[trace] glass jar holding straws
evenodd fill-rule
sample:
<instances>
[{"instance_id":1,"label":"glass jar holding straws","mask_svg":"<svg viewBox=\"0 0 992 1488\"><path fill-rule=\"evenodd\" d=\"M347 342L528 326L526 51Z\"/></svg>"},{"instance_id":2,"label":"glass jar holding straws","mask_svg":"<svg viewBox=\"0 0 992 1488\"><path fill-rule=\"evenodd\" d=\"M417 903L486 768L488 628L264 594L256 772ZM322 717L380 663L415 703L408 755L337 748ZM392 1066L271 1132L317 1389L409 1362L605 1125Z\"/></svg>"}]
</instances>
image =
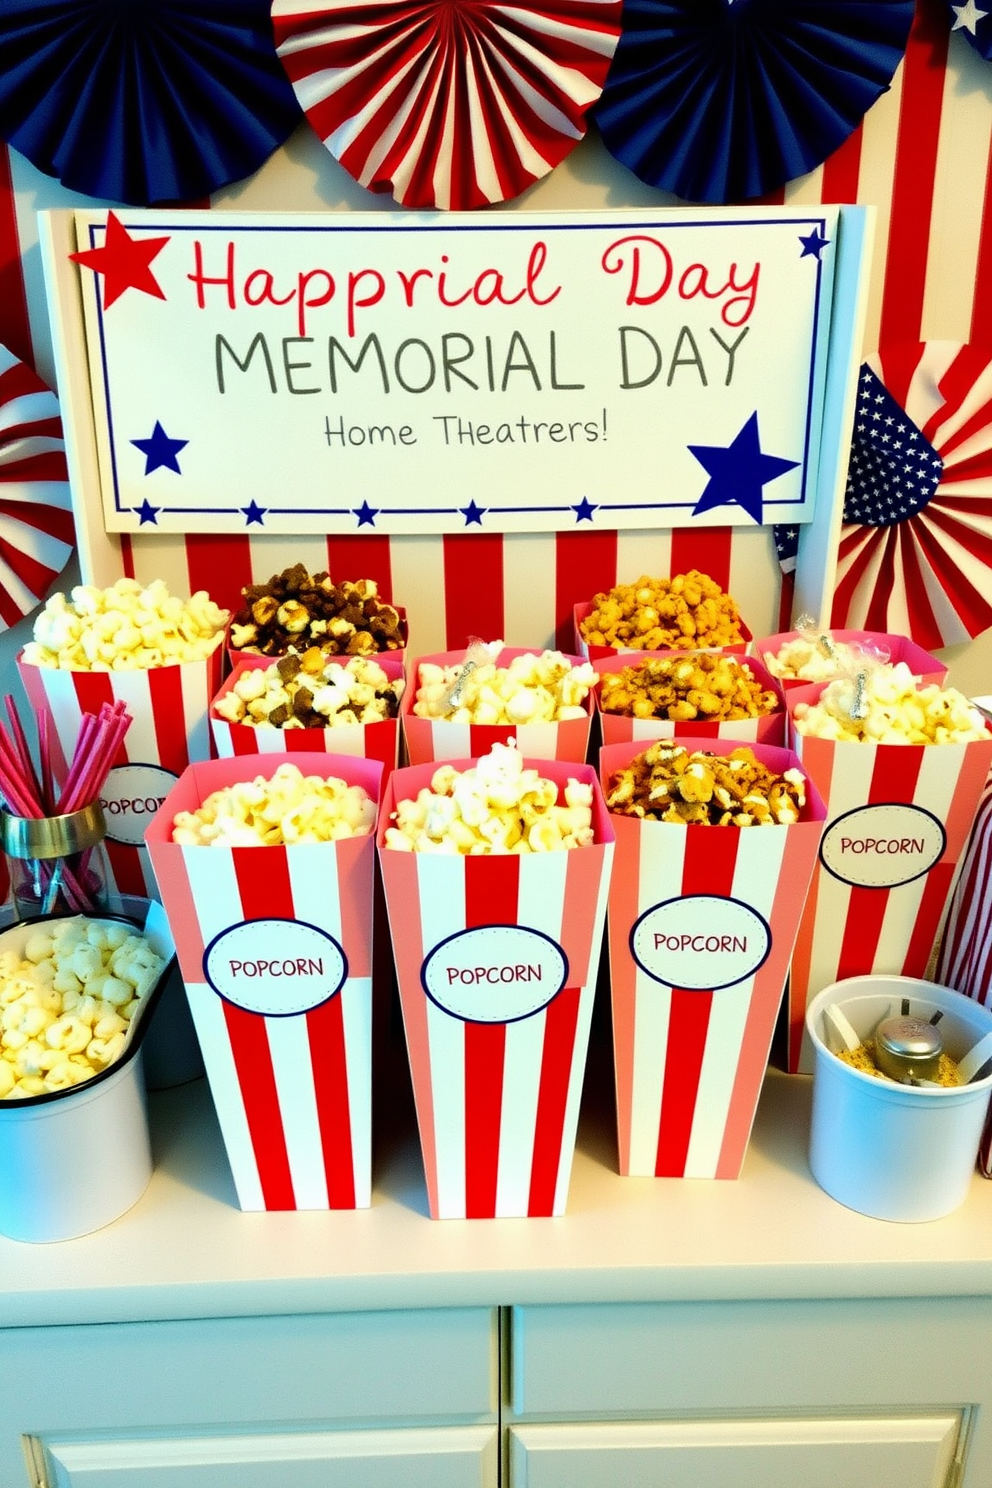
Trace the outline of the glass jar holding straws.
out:
<instances>
[{"instance_id":1,"label":"glass jar holding straws","mask_svg":"<svg viewBox=\"0 0 992 1488\"><path fill-rule=\"evenodd\" d=\"M107 906L107 878L104 839L106 827L99 796L131 720L123 703L104 704L98 715L85 714L66 781L60 792L54 787L47 714L38 714L40 775L36 773L26 739L12 697L6 697L9 731L0 722L0 790L5 808L0 810L0 838L9 866L14 904L19 919L31 919L42 915L97 912Z\"/></svg>"}]
</instances>

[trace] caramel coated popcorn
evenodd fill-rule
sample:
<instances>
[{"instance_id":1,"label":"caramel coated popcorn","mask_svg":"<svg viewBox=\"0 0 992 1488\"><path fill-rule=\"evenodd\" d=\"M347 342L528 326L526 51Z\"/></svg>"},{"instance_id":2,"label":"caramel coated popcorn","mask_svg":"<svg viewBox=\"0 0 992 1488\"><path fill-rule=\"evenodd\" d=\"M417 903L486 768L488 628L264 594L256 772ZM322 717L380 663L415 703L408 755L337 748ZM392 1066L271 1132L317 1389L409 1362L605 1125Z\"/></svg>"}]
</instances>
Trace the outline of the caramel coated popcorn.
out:
<instances>
[{"instance_id":1,"label":"caramel coated popcorn","mask_svg":"<svg viewBox=\"0 0 992 1488\"><path fill-rule=\"evenodd\" d=\"M0 1100L11 1100L68 1089L90 1078L118 1060L125 1049L129 1025L140 1004L156 984L166 964L141 933L124 923L78 919L40 923L24 945L23 956L14 951L0 952Z\"/></svg>"},{"instance_id":2,"label":"caramel coated popcorn","mask_svg":"<svg viewBox=\"0 0 992 1488\"><path fill-rule=\"evenodd\" d=\"M170 595L164 581L156 580L144 588L135 579L122 578L106 590L89 585L75 586L67 596L60 593L51 596L34 622L33 640L24 647L23 660L29 664L65 670L94 671L145 669L206 658L221 644L229 613L219 608L205 591L197 591L188 601Z\"/></svg>"},{"instance_id":3,"label":"caramel coated popcorn","mask_svg":"<svg viewBox=\"0 0 992 1488\"><path fill-rule=\"evenodd\" d=\"M459 773L452 765L441 765L432 776L430 789L423 788L415 799L398 802L393 825L385 830L385 846L394 850L469 855L522 854L588 846L593 842L592 812L593 786L570 778L564 790L564 804L559 805L557 783L541 776L537 770L523 767L522 756L513 744L497 744L472 767Z\"/></svg>"},{"instance_id":4,"label":"caramel coated popcorn","mask_svg":"<svg viewBox=\"0 0 992 1488\"><path fill-rule=\"evenodd\" d=\"M214 703L214 712L229 722L253 726L271 726L285 729L322 728L378 722L397 716L404 685L403 678L390 679L375 659L354 656L344 664L329 660L325 652L313 646L301 654L293 650L268 667L247 670Z\"/></svg>"},{"instance_id":5,"label":"caramel coated popcorn","mask_svg":"<svg viewBox=\"0 0 992 1488\"><path fill-rule=\"evenodd\" d=\"M297 564L271 577L267 583L245 587L242 592L245 603L233 616L230 634L231 649L270 656L317 646L330 655L362 656L404 648L400 612L380 599L375 581L368 579L334 584L327 572L311 575L303 564Z\"/></svg>"},{"instance_id":6,"label":"caramel coated popcorn","mask_svg":"<svg viewBox=\"0 0 992 1488\"><path fill-rule=\"evenodd\" d=\"M881 744L930 744L963 743L988 737L982 716L957 689L931 684L923 687L904 662L890 666L880 664L850 677L828 683L816 704L798 704L794 711L795 726L799 734L842 741Z\"/></svg>"},{"instance_id":7,"label":"caramel coated popcorn","mask_svg":"<svg viewBox=\"0 0 992 1488\"><path fill-rule=\"evenodd\" d=\"M657 741L612 777L605 797L609 811L656 821L713 826L738 826L790 824L798 821L805 798L805 779L801 771L790 769L780 776L767 769L747 746L722 756L706 751L690 752L675 741Z\"/></svg>"},{"instance_id":8,"label":"caramel coated popcorn","mask_svg":"<svg viewBox=\"0 0 992 1488\"><path fill-rule=\"evenodd\" d=\"M599 702L603 712L641 719L667 719L673 721L712 720L737 720L762 716L776 710L780 703L774 692L765 688L747 665L730 656L702 652L686 658L651 658L602 677Z\"/></svg>"},{"instance_id":9,"label":"caramel coated popcorn","mask_svg":"<svg viewBox=\"0 0 992 1488\"><path fill-rule=\"evenodd\" d=\"M547 650L540 654L526 654L512 658L508 665L499 667L491 660L476 664L457 687L463 668L459 665L420 664L419 685L413 710L417 717L481 725L519 725L535 722L559 721L584 717L586 712L583 703L598 676L590 663L573 664L560 652ZM456 706L451 707L452 694L456 692ZM496 642L496 654L502 648Z\"/></svg>"},{"instance_id":10,"label":"caramel coated popcorn","mask_svg":"<svg viewBox=\"0 0 992 1488\"><path fill-rule=\"evenodd\" d=\"M729 645L741 641L740 620L737 603L707 575L694 569L671 578L655 579L643 575L633 584L620 585L594 597L592 610L579 626L584 639L590 645L651 650L688 650Z\"/></svg>"},{"instance_id":11,"label":"caramel coated popcorn","mask_svg":"<svg viewBox=\"0 0 992 1488\"><path fill-rule=\"evenodd\" d=\"M282 763L269 778L261 774L248 781L238 782L211 793L197 810L177 813L173 823L172 840L183 845L228 847L286 845L308 842L326 842L370 834L375 825L376 805L361 786L349 785L338 777L305 776L294 763Z\"/></svg>"}]
</instances>

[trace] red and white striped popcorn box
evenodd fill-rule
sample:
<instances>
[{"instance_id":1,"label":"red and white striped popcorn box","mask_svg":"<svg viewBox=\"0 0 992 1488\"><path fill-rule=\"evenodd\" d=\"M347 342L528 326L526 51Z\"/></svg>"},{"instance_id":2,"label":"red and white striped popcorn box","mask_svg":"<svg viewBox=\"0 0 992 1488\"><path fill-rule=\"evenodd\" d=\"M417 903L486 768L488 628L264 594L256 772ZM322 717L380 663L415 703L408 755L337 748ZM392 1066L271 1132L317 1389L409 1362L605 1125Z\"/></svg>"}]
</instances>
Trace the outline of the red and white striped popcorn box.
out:
<instances>
[{"instance_id":1,"label":"red and white striped popcorn box","mask_svg":"<svg viewBox=\"0 0 992 1488\"><path fill-rule=\"evenodd\" d=\"M153 668L106 671L71 671L31 665L18 658L18 671L33 711L49 713L54 768L58 780L64 780L85 713L97 714L103 703L125 702L132 720L100 797L107 823L106 844L112 880L110 887L122 894L156 897L155 883L144 842L145 829L183 770L191 763L211 758L211 737L208 716L211 699L219 688L224 657L220 644L206 659Z\"/></svg>"},{"instance_id":2,"label":"red and white striped popcorn box","mask_svg":"<svg viewBox=\"0 0 992 1488\"><path fill-rule=\"evenodd\" d=\"M853 976L877 972L925 978L950 898L953 883L992 762L992 736L962 744L902 745L836 741L800 735L793 729L794 747L828 807L827 822L799 933L790 973L788 1069L808 1074L814 1060L804 1024L807 1004L828 984ZM788 692L790 714L799 702L815 702L827 684L818 684Z\"/></svg>"},{"instance_id":3,"label":"red and white striped popcorn box","mask_svg":"<svg viewBox=\"0 0 992 1488\"><path fill-rule=\"evenodd\" d=\"M781 686L761 662L748 658L746 664L762 688L773 692L778 700L776 711L757 717L734 720L709 720L701 719L678 721L660 718L642 719L603 711L600 688L595 689L594 699L604 745L637 741L649 741L668 737L723 738L745 743L762 742L781 747L785 744L788 718ZM627 654L598 659L592 663L601 677L653 659L691 660L695 652L641 652L636 660Z\"/></svg>"},{"instance_id":4,"label":"red and white striped popcorn box","mask_svg":"<svg viewBox=\"0 0 992 1488\"><path fill-rule=\"evenodd\" d=\"M574 605L573 612L574 653L583 658L594 661L616 656L655 654L646 652L644 648L628 647L611 647L587 642L582 633L582 625L595 608L594 604L590 601ZM724 651L730 654L746 655L752 640L752 633L741 619L738 624L742 640L722 647L708 647L694 648L701 650Z\"/></svg>"},{"instance_id":5,"label":"red and white striped popcorn box","mask_svg":"<svg viewBox=\"0 0 992 1488\"><path fill-rule=\"evenodd\" d=\"M863 645L870 651L876 649L887 653L886 659L893 664L903 662L925 683L942 683L949 669L944 663L904 636L856 629L850 630L830 628L824 632L833 640L855 646ZM769 656L775 657L787 643L802 638L805 633L798 631L789 631L762 638L753 643L754 656L765 662ZM775 679L785 691L811 685L809 681L799 678Z\"/></svg>"},{"instance_id":6,"label":"red and white striped popcorn box","mask_svg":"<svg viewBox=\"0 0 992 1488\"><path fill-rule=\"evenodd\" d=\"M459 666L465 659L465 649L419 657L410 664L408 684L399 710L409 765L480 757L488 753L494 743L505 743L511 737L515 738L522 754L533 759L570 761L580 763L586 762L593 706L591 693L584 700L585 717L557 722L540 722L520 724L479 725L416 717L413 710L419 685L420 667L424 662L443 666ZM496 659L496 666L505 667L517 656L541 654L532 647L502 649ZM581 665L581 658L569 655L565 659L575 665Z\"/></svg>"},{"instance_id":7,"label":"red and white striped popcorn box","mask_svg":"<svg viewBox=\"0 0 992 1488\"><path fill-rule=\"evenodd\" d=\"M242 655L214 698L210 710L210 724L216 754L221 758L255 754L327 752L377 760L383 765L384 779L397 764L400 729L398 717L368 724L340 725L318 729L285 729L272 725L255 726L231 722L217 714L215 705L247 671L264 670L275 664L273 658ZM404 665L399 653L385 653L375 659L391 682L404 677ZM347 658L340 658L340 666L344 668Z\"/></svg>"},{"instance_id":8,"label":"red and white striped popcorn box","mask_svg":"<svg viewBox=\"0 0 992 1488\"><path fill-rule=\"evenodd\" d=\"M524 763L557 783L560 798L569 778L592 785L595 842L587 847L523 855L473 856L411 853L384 847L384 835L397 801L412 798L431 782L434 764L399 769L391 776L381 808L378 841L432 1218L559 1216L566 1206L615 838L593 769L585 765L529 759ZM477 762L466 759L454 762L462 770Z\"/></svg>"},{"instance_id":9,"label":"red and white striped popcorn box","mask_svg":"<svg viewBox=\"0 0 992 1488\"><path fill-rule=\"evenodd\" d=\"M316 753L268 757L263 766L255 756L193 764L184 772L148 827L146 839L168 920L241 1208L245 1210L344 1209L368 1207L371 1201L371 1118L373 834L333 842L264 847L182 846L171 841L175 813L196 809L212 792L292 760L305 773L339 777L380 799L381 764L352 757Z\"/></svg>"},{"instance_id":10,"label":"red and white striped popcorn box","mask_svg":"<svg viewBox=\"0 0 992 1488\"><path fill-rule=\"evenodd\" d=\"M393 606L400 618L400 633L403 638L403 646L394 650L369 653L373 658L381 662L386 657L397 660L404 666L408 654L409 634L406 608L398 605ZM229 622L225 635L226 670L230 672L241 660L255 657L256 653L236 648L230 645L231 622ZM278 655L270 655L258 658L269 664L279 659ZM349 659L347 655L328 656L328 660L339 660L343 663Z\"/></svg>"},{"instance_id":11,"label":"red and white striped popcorn box","mask_svg":"<svg viewBox=\"0 0 992 1488\"><path fill-rule=\"evenodd\" d=\"M746 1152L795 939L825 817L825 806L809 783L799 822L789 825L709 828L611 814L617 844L608 913L620 1173L626 1176L737 1178ZM643 749L635 741L603 747L599 756L603 787ZM751 745L758 759L777 774L800 765L795 753L782 747ZM736 747L734 740L684 739L686 747L725 756Z\"/></svg>"}]
</instances>

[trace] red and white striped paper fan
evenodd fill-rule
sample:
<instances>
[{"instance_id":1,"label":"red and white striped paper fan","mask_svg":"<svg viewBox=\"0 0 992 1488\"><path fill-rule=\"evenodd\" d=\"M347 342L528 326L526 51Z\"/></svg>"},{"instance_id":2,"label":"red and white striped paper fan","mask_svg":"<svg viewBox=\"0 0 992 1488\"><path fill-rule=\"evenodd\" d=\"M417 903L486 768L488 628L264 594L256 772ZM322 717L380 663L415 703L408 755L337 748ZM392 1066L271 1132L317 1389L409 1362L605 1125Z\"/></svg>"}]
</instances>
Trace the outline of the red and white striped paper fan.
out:
<instances>
[{"instance_id":1,"label":"red and white striped paper fan","mask_svg":"<svg viewBox=\"0 0 992 1488\"><path fill-rule=\"evenodd\" d=\"M939 481L926 504L902 520L886 526L844 522L840 539L837 578L831 622L835 627L860 628L905 635L928 650L967 641L992 626L992 347L938 341L884 346L867 363L908 418L906 428L889 414L893 438L904 440L916 428L943 463Z\"/></svg>"},{"instance_id":2,"label":"red and white striped paper fan","mask_svg":"<svg viewBox=\"0 0 992 1488\"><path fill-rule=\"evenodd\" d=\"M586 113L600 95L620 33L621 0L541 0L537 3L502 4L489 0L368 0L334 7L325 0L274 0L272 10L276 47L303 110L328 149L360 184L373 191L390 192L401 205L416 208L475 209L513 198L560 163L586 133Z\"/></svg>"},{"instance_id":3,"label":"red and white striped paper fan","mask_svg":"<svg viewBox=\"0 0 992 1488\"><path fill-rule=\"evenodd\" d=\"M0 344L0 631L17 623L39 603L67 563L75 541L61 420L56 396L27 365Z\"/></svg>"}]
</instances>

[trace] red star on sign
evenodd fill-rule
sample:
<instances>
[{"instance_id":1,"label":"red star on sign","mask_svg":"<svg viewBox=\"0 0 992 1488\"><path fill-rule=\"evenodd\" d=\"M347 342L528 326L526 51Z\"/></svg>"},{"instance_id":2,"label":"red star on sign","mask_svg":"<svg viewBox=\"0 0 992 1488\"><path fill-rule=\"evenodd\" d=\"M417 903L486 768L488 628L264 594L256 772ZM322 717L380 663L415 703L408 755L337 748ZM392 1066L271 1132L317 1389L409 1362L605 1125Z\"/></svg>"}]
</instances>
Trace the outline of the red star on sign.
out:
<instances>
[{"instance_id":1,"label":"red star on sign","mask_svg":"<svg viewBox=\"0 0 992 1488\"><path fill-rule=\"evenodd\" d=\"M114 212L110 210L107 221L105 245L101 247L70 254L69 258L104 275L104 309L109 308L127 289L133 287L162 300L166 297L150 268L150 263L170 240L169 236L140 240L133 239Z\"/></svg>"}]
</instances>

